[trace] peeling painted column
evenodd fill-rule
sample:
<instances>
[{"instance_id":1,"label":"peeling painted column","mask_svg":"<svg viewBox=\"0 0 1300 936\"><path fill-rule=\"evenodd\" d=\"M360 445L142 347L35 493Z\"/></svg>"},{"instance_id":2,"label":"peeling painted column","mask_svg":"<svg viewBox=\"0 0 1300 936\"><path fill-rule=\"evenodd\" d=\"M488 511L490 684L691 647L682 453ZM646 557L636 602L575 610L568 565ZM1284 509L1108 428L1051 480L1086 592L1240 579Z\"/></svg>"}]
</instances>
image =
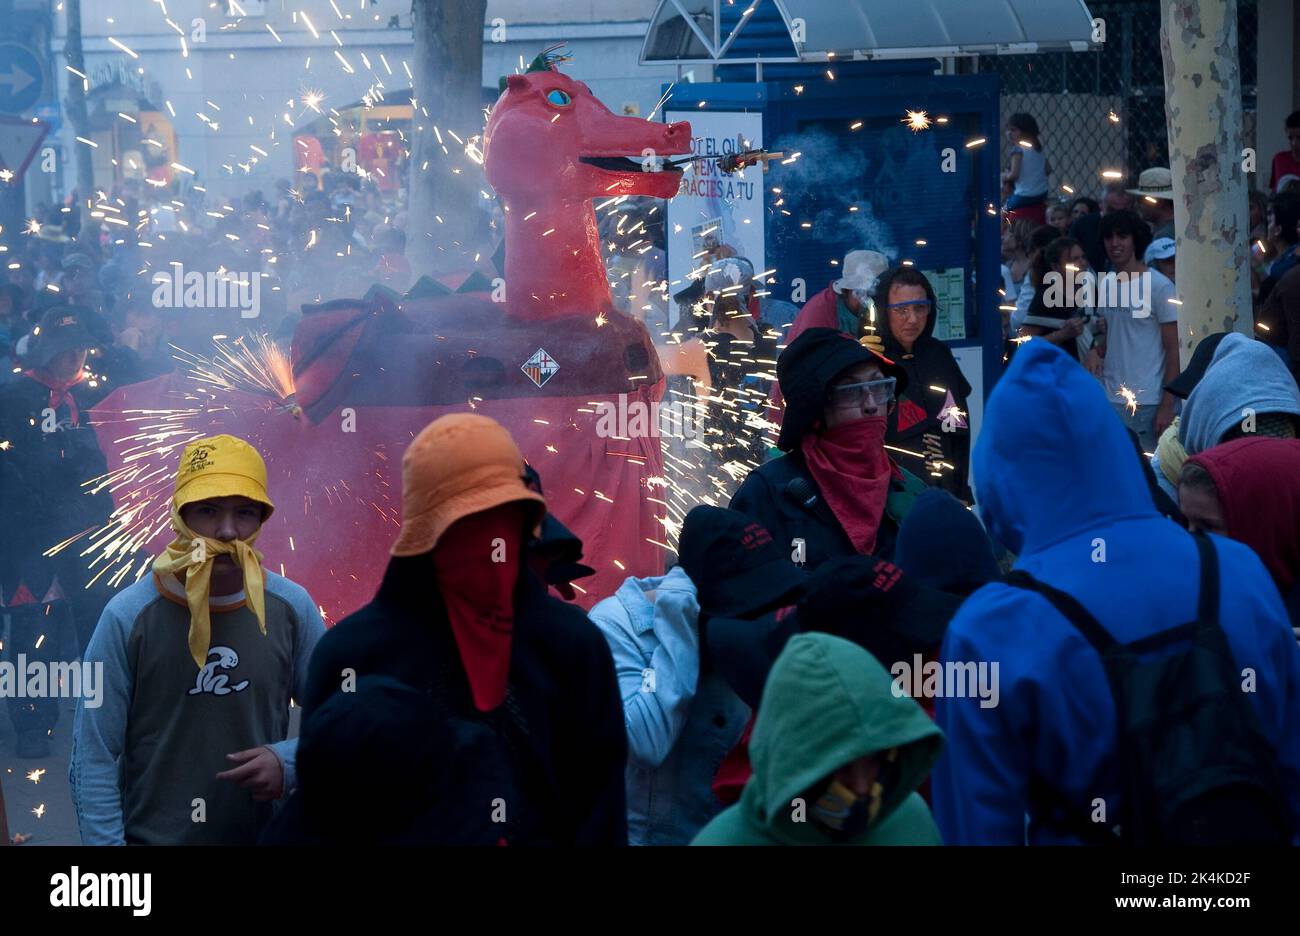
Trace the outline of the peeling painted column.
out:
<instances>
[{"instance_id":1,"label":"peeling painted column","mask_svg":"<svg viewBox=\"0 0 1300 936\"><path fill-rule=\"evenodd\" d=\"M1182 303L1179 309L1180 364L1185 367L1197 343L1208 333L1236 330L1251 336L1253 331L1248 254L1248 207L1243 162L1241 83L1238 59L1237 0L1163 0L1161 34L1177 248L1177 290Z\"/></svg>"}]
</instances>

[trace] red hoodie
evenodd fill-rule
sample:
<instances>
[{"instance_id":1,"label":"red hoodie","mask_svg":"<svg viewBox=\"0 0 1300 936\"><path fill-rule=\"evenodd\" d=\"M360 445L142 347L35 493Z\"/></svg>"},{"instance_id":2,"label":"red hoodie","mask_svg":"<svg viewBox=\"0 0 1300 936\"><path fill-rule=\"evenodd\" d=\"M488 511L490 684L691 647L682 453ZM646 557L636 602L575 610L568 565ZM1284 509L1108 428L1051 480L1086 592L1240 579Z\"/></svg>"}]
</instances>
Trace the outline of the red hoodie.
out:
<instances>
[{"instance_id":1,"label":"red hoodie","mask_svg":"<svg viewBox=\"0 0 1300 936\"><path fill-rule=\"evenodd\" d=\"M784 343L787 348L803 332L813 327L838 328L838 297L832 287L828 286L805 303L786 334ZM784 409L784 403L779 384L774 381L771 388L771 402L768 415L768 419L780 426Z\"/></svg>"},{"instance_id":2,"label":"red hoodie","mask_svg":"<svg viewBox=\"0 0 1300 936\"><path fill-rule=\"evenodd\" d=\"M1284 597L1300 579L1300 440L1250 436L1217 446L1188 459L1187 463L1202 466L1213 478L1222 508L1228 536L1251 547L1259 555Z\"/></svg>"}]
</instances>

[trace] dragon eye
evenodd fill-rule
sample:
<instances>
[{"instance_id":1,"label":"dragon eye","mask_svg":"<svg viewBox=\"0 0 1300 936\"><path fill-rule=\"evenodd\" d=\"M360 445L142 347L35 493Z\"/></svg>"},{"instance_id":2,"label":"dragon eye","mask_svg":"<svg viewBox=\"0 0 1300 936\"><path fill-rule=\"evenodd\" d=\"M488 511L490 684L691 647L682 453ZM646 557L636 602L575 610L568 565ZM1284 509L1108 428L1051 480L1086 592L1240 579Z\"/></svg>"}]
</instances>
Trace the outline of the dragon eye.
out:
<instances>
[{"instance_id":1,"label":"dragon eye","mask_svg":"<svg viewBox=\"0 0 1300 936\"><path fill-rule=\"evenodd\" d=\"M562 107L571 104L571 99L569 94L562 90L558 89L553 89L547 95L547 99L551 104Z\"/></svg>"}]
</instances>

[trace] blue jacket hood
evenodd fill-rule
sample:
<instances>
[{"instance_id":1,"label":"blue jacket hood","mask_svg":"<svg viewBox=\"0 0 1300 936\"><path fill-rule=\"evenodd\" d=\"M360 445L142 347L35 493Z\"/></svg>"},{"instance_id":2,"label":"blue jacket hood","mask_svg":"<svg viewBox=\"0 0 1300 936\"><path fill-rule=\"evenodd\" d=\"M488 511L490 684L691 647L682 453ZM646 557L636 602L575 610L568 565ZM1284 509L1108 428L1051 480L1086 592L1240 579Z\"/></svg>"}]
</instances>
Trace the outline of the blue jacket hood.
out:
<instances>
[{"instance_id":1,"label":"blue jacket hood","mask_svg":"<svg viewBox=\"0 0 1300 936\"><path fill-rule=\"evenodd\" d=\"M985 409L984 424L973 453L973 478L980 515L991 534L1018 556L1044 548L1070 536L1114 520L1158 516L1131 441L1100 384L1062 350L1037 337L1019 347L1011 365L996 386Z\"/></svg>"},{"instance_id":2,"label":"blue jacket hood","mask_svg":"<svg viewBox=\"0 0 1300 936\"><path fill-rule=\"evenodd\" d=\"M1258 414L1283 413L1300 416L1300 390L1282 359L1264 343L1234 332L1223 338L1216 349L1204 375L1184 404L1179 430L1179 440L1190 457L1219 444L1227 432L1242 422L1248 409Z\"/></svg>"}]
</instances>

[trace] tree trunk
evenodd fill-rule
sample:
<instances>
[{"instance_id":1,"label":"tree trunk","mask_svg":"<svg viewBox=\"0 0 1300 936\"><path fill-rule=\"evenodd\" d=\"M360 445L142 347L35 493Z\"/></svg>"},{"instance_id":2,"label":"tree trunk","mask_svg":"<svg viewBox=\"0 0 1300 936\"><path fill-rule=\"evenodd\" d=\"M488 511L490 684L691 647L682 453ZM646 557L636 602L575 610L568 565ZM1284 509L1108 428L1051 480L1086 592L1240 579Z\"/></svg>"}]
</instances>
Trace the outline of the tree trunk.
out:
<instances>
[{"instance_id":1,"label":"tree trunk","mask_svg":"<svg viewBox=\"0 0 1300 936\"><path fill-rule=\"evenodd\" d=\"M413 58L413 95L418 103L413 116L407 228L407 254L414 275L470 268L474 252L486 246L475 242L479 228L481 175L470 171L472 166L463 155L464 147L448 134L451 130L463 140L481 132L484 121L481 108L483 30L487 0L412 0ZM435 125L443 138L439 142Z\"/></svg>"},{"instance_id":2,"label":"tree trunk","mask_svg":"<svg viewBox=\"0 0 1300 936\"><path fill-rule=\"evenodd\" d=\"M81 229L86 229L91 223L90 212L95 194L91 148L82 143L73 143L75 158ZM82 35L80 0L67 0L67 32L65 46L65 56L70 67L85 75ZM69 74L68 81L69 95L67 103L70 118L75 136L91 139L84 84L77 75Z\"/></svg>"},{"instance_id":3,"label":"tree trunk","mask_svg":"<svg viewBox=\"0 0 1300 936\"><path fill-rule=\"evenodd\" d=\"M1248 248L1248 206L1242 162L1243 155L1241 85L1238 57L1236 0L1163 0L1161 29L1171 173L1173 178L1179 307L1179 337L1181 366L1186 366L1197 343L1209 333L1237 330L1249 335L1253 333Z\"/></svg>"}]
</instances>

